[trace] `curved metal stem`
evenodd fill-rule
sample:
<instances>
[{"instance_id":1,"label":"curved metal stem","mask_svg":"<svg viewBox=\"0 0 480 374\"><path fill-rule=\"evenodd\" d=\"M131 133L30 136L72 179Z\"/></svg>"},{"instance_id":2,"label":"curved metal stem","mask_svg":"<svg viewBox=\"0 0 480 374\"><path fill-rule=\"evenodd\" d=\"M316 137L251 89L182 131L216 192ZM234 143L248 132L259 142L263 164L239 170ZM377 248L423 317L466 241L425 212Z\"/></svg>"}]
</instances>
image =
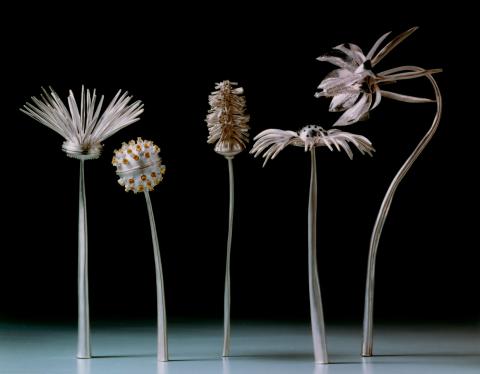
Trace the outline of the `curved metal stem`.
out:
<instances>
[{"instance_id":1,"label":"curved metal stem","mask_svg":"<svg viewBox=\"0 0 480 374\"><path fill-rule=\"evenodd\" d=\"M233 161L233 157L227 156L226 158L228 162L229 174L229 189L230 193L229 208L229 220L228 231L227 246L226 267L225 278L224 301L224 335L222 356L226 357L230 355L230 308L231 304L230 287L230 261L231 255L232 233L233 225L234 203L234 184Z\"/></svg>"},{"instance_id":2,"label":"curved metal stem","mask_svg":"<svg viewBox=\"0 0 480 374\"><path fill-rule=\"evenodd\" d=\"M430 80L435 92L437 107L437 111L431 126L412 153L397 173L390 185L382 202L372 233L368 258L368 263L365 296L363 331L362 356L372 356L373 352L373 313L374 295L375 265L379 242L383 227L386 219L396 190L399 184L417 158L431 139L436 131L440 121L442 109L442 99L440 90L435 80L431 74L427 74L426 77ZM422 71L425 70L414 66L407 66L398 69L400 70ZM395 73L397 69L390 69L388 73Z\"/></svg>"},{"instance_id":3,"label":"curved metal stem","mask_svg":"<svg viewBox=\"0 0 480 374\"><path fill-rule=\"evenodd\" d=\"M158 329L157 334L157 357L158 361L168 361L168 349L167 330L167 326L165 302L164 285L162 267L157 233L151 201L148 190L144 191L150 223L154 254L157 300L157 325Z\"/></svg>"},{"instance_id":4,"label":"curved metal stem","mask_svg":"<svg viewBox=\"0 0 480 374\"><path fill-rule=\"evenodd\" d=\"M317 263L316 242L317 234L316 230L317 222L317 178L316 163L315 148L311 149L311 173L308 218L308 266L309 292L311 319L311 323L313 342L314 354L315 362L324 364L328 363L328 358L325 333L325 328L322 304Z\"/></svg>"},{"instance_id":5,"label":"curved metal stem","mask_svg":"<svg viewBox=\"0 0 480 374\"><path fill-rule=\"evenodd\" d=\"M78 233L78 334L77 357L82 359L91 358L90 331L89 306L88 277L88 243L87 220L87 211L85 187L84 166L84 160L80 160L79 185L79 210Z\"/></svg>"}]
</instances>

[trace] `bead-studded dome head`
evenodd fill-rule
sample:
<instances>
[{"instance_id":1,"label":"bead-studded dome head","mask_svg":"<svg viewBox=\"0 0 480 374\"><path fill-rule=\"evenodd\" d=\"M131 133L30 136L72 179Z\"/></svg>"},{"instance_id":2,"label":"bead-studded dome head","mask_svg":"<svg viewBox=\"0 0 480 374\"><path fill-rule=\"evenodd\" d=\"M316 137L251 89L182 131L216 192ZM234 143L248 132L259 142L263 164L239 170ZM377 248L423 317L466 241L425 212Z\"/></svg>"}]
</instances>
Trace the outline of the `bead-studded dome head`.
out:
<instances>
[{"instance_id":1,"label":"bead-studded dome head","mask_svg":"<svg viewBox=\"0 0 480 374\"><path fill-rule=\"evenodd\" d=\"M114 156L111 163L117 168L116 172L119 177L118 183L125 187L125 191L142 192L146 190L150 191L163 180L163 175L165 174L166 168L159 156L160 148L151 141L137 138L137 141L132 140L127 143L123 143L120 149L114 151Z\"/></svg>"}]
</instances>

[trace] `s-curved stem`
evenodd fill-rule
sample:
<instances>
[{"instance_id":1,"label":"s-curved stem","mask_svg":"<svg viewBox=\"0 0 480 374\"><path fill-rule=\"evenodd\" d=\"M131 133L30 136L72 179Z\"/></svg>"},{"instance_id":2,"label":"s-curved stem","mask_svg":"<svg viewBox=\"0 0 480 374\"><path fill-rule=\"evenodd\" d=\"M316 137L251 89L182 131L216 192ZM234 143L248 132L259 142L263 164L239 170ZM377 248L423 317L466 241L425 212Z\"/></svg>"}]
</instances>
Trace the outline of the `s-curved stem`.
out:
<instances>
[{"instance_id":1,"label":"s-curved stem","mask_svg":"<svg viewBox=\"0 0 480 374\"><path fill-rule=\"evenodd\" d=\"M152 240L154 253L155 267L157 302L157 324L158 328L157 335L157 361L168 361L168 349L167 330L167 326L165 302L164 285L160 251L152 205L148 190L144 191L150 223Z\"/></svg>"},{"instance_id":2,"label":"s-curved stem","mask_svg":"<svg viewBox=\"0 0 480 374\"><path fill-rule=\"evenodd\" d=\"M372 356L373 352L373 311L374 295L375 265L379 242L383 227L386 219L395 193L398 186L417 158L429 142L436 131L440 121L442 109L442 99L440 90L435 80L431 74L426 74L434 89L437 106L437 111L431 126L412 153L397 173L390 185L382 202L372 233L369 252L365 296L363 331L362 356ZM425 70L415 66L406 66L396 69L391 69L382 74L392 74L401 71L409 70L412 71L421 71Z\"/></svg>"}]
</instances>

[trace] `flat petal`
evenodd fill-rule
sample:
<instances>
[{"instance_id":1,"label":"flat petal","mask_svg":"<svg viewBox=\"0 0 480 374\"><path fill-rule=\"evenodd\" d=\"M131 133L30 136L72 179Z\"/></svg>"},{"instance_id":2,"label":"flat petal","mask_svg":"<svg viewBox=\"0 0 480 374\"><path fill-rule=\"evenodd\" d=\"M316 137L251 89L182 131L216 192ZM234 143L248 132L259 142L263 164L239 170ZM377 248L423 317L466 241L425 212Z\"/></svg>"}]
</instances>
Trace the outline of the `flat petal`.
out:
<instances>
[{"instance_id":1,"label":"flat petal","mask_svg":"<svg viewBox=\"0 0 480 374\"><path fill-rule=\"evenodd\" d=\"M376 55L371 59L373 67L377 64L400 43L418 29L418 27L414 27L402 33L393 39Z\"/></svg>"},{"instance_id":2,"label":"flat petal","mask_svg":"<svg viewBox=\"0 0 480 374\"><path fill-rule=\"evenodd\" d=\"M430 99L405 95L392 92L383 90L380 90L381 94L381 96L391 99L409 103L428 103L435 102L435 100Z\"/></svg>"}]
</instances>

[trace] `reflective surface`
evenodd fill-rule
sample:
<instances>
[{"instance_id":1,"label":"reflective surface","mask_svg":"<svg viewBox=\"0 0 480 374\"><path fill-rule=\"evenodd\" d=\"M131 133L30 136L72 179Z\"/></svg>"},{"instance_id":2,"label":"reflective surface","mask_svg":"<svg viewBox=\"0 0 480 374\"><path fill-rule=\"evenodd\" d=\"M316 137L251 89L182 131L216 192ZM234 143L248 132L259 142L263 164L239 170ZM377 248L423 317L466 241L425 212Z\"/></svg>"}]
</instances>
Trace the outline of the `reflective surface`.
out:
<instances>
[{"instance_id":1,"label":"reflective surface","mask_svg":"<svg viewBox=\"0 0 480 374\"><path fill-rule=\"evenodd\" d=\"M170 361L166 363L157 362L155 351L156 333L154 324L138 326L130 324L92 325L92 360L75 359L76 330L74 326L57 326L10 324L0 324L0 374L74 373L83 374L112 373L152 373L156 374L197 373L268 373L272 374L293 373L329 374L342 373L380 374L397 373L480 373L480 326L380 326L376 332L376 357L360 358L361 336L361 326L344 327L326 326L331 365L317 365L313 363L312 340L308 325L282 324L232 323L232 358L221 359L222 339L222 323L174 323L169 325Z\"/></svg>"}]
</instances>

